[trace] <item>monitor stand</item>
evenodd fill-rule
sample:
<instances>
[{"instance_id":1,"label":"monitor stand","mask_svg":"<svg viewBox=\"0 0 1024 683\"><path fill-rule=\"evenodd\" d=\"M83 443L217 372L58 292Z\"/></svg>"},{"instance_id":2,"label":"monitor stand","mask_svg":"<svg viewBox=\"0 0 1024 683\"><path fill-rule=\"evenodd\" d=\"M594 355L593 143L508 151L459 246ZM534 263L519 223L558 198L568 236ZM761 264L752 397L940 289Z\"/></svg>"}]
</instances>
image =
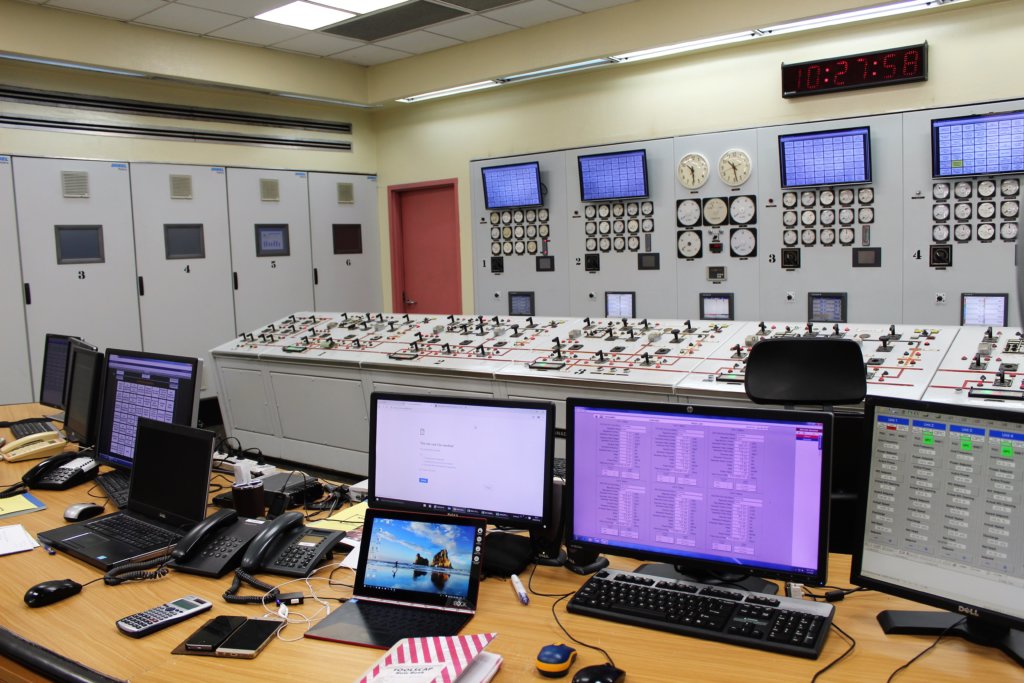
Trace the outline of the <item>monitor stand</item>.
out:
<instances>
[{"instance_id":1,"label":"monitor stand","mask_svg":"<svg viewBox=\"0 0 1024 683\"><path fill-rule=\"evenodd\" d=\"M1024 631L990 624L980 619L969 617L947 611L906 611L884 610L876 616L885 634L940 636L962 637L975 644L999 649L1020 665L1024 667Z\"/></svg>"},{"instance_id":2,"label":"monitor stand","mask_svg":"<svg viewBox=\"0 0 1024 683\"><path fill-rule=\"evenodd\" d=\"M724 587L733 587L753 592L774 595L780 590L776 584L748 574L738 573L716 572L688 569L682 565L673 565L662 563L640 565L634 572L656 577L694 582Z\"/></svg>"}]
</instances>

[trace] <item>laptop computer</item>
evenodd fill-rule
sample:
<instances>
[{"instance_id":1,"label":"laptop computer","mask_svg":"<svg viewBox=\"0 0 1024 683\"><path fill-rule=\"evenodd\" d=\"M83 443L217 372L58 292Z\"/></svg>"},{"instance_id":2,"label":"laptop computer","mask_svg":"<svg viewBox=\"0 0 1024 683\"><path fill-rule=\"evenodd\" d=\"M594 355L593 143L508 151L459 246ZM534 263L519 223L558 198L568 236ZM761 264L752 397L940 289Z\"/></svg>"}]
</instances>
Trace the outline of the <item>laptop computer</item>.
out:
<instances>
[{"instance_id":1,"label":"laptop computer","mask_svg":"<svg viewBox=\"0 0 1024 683\"><path fill-rule=\"evenodd\" d=\"M352 597L304 635L311 638L387 649L404 637L455 636L475 614L481 569L481 552L486 526L484 519L371 509L366 511Z\"/></svg>"},{"instance_id":2,"label":"laptop computer","mask_svg":"<svg viewBox=\"0 0 1024 683\"><path fill-rule=\"evenodd\" d=\"M132 471L127 508L121 511L39 533L39 541L98 567L105 571L128 562L142 561L165 554L190 528L204 519L206 515L215 434L206 430L139 418L134 462Z\"/></svg>"}]
</instances>

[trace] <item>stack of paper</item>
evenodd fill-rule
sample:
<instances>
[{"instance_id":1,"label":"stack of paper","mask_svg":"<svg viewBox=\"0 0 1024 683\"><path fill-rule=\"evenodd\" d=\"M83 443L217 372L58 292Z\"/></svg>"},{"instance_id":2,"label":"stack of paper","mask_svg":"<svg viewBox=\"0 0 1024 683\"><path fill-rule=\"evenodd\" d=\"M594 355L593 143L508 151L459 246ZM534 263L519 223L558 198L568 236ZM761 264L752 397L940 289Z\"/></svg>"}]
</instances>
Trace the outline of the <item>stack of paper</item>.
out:
<instances>
[{"instance_id":1,"label":"stack of paper","mask_svg":"<svg viewBox=\"0 0 1024 683\"><path fill-rule=\"evenodd\" d=\"M0 555L3 555L26 551L30 550L39 546L38 542L20 525L13 525L0 527Z\"/></svg>"},{"instance_id":2,"label":"stack of paper","mask_svg":"<svg viewBox=\"0 0 1024 683\"><path fill-rule=\"evenodd\" d=\"M503 661L500 655L482 651L497 636L495 632L468 636L407 638L398 642L359 679L357 683L486 683L494 677Z\"/></svg>"}]
</instances>

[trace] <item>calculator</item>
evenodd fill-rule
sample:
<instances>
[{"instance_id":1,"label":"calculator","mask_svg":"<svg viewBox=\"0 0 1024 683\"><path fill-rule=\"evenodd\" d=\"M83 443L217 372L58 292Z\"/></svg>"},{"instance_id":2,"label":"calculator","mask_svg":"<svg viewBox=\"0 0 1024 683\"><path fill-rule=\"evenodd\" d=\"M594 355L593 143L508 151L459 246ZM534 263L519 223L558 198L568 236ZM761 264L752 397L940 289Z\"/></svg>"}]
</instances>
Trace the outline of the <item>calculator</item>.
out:
<instances>
[{"instance_id":1,"label":"calculator","mask_svg":"<svg viewBox=\"0 0 1024 683\"><path fill-rule=\"evenodd\" d=\"M123 633L132 637L142 637L211 609L212 603L196 596L187 596L142 612L119 619L116 623L117 628Z\"/></svg>"}]
</instances>

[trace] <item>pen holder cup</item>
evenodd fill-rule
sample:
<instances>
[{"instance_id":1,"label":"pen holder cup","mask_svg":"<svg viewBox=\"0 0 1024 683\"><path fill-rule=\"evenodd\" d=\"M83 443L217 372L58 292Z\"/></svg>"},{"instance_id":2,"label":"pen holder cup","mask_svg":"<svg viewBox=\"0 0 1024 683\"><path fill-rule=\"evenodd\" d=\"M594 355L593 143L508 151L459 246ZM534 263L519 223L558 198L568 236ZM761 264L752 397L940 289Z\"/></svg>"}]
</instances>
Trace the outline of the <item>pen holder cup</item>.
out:
<instances>
[{"instance_id":1,"label":"pen holder cup","mask_svg":"<svg viewBox=\"0 0 1024 683\"><path fill-rule=\"evenodd\" d=\"M264 484L260 481L254 481L245 484L232 486L232 496L234 507L239 516L246 517L262 517L265 512Z\"/></svg>"}]
</instances>

